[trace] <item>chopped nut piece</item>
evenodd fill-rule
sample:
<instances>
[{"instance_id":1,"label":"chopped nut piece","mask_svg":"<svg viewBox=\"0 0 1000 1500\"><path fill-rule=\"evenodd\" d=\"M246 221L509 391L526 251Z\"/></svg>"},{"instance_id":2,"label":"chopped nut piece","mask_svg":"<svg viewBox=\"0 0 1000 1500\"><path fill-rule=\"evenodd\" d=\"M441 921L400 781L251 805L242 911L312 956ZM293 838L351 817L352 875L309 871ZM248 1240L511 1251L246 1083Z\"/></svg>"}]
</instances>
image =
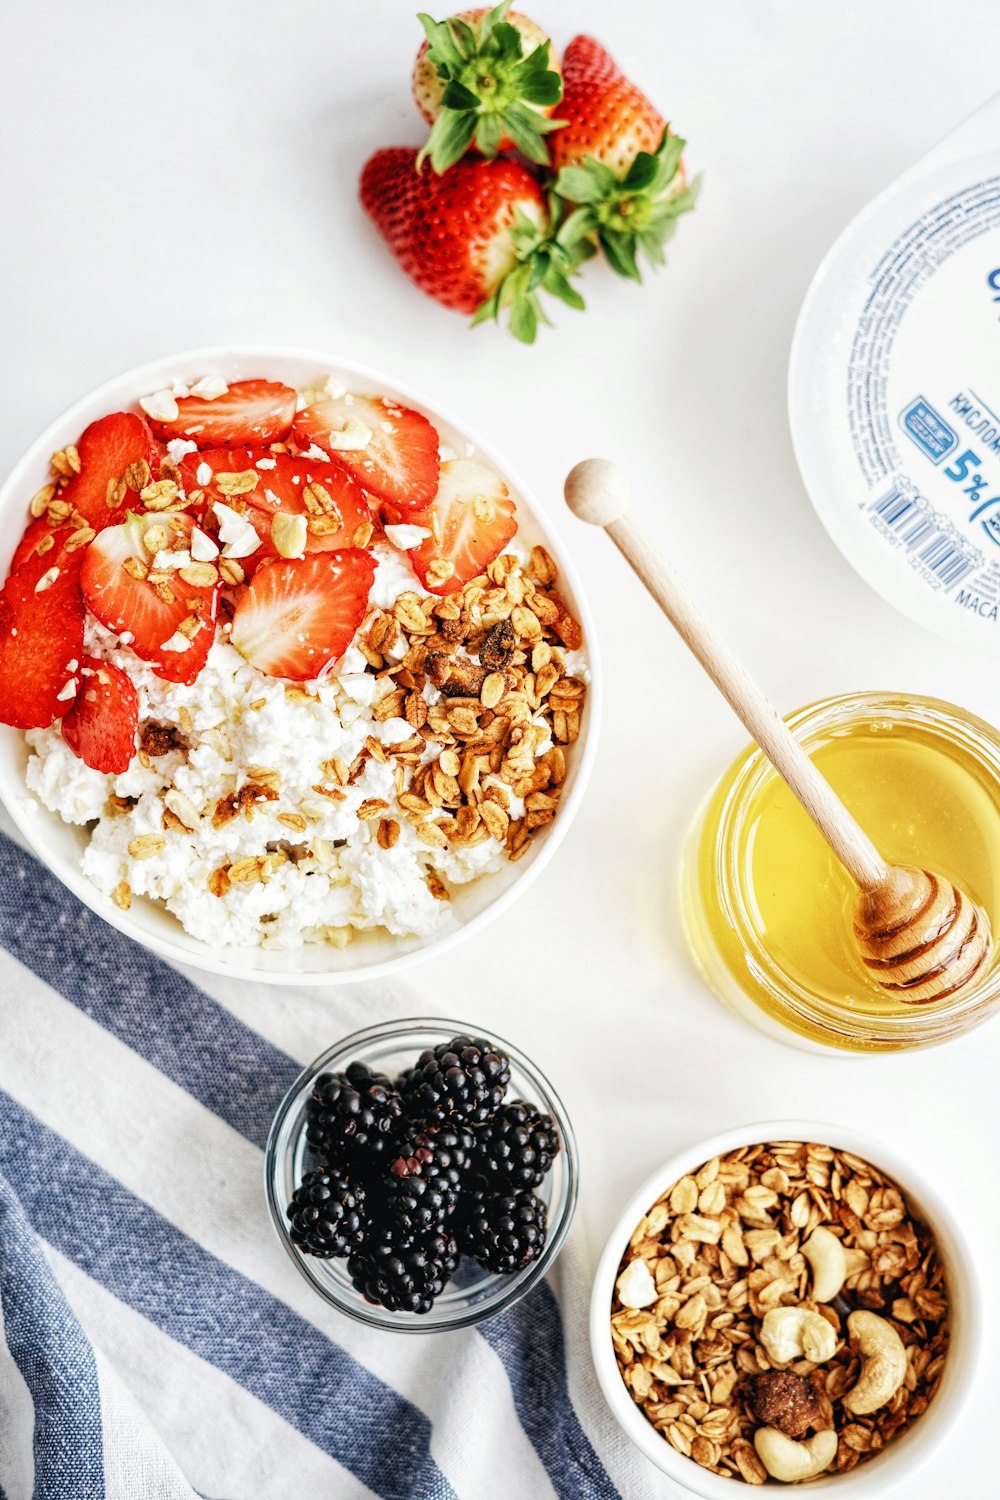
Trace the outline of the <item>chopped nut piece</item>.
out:
<instances>
[{"instance_id":1,"label":"chopped nut piece","mask_svg":"<svg viewBox=\"0 0 1000 1500\"><path fill-rule=\"evenodd\" d=\"M280 556L289 559L296 559L304 556L308 533L305 517L300 514L292 514L280 511L272 518L271 529L271 537L275 547Z\"/></svg>"},{"instance_id":2,"label":"chopped nut piece","mask_svg":"<svg viewBox=\"0 0 1000 1500\"><path fill-rule=\"evenodd\" d=\"M427 669L432 682L446 697L479 697L488 674L485 668L465 656L433 653L427 657Z\"/></svg>"},{"instance_id":3,"label":"chopped nut piece","mask_svg":"<svg viewBox=\"0 0 1000 1500\"><path fill-rule=\"evenodd\" d=\"M491 672L507 667L510 663L516 648L516 636L509 618L498 622L488 633L480 648L479 657L481 664Z\"/></svg>"}]
</instances>

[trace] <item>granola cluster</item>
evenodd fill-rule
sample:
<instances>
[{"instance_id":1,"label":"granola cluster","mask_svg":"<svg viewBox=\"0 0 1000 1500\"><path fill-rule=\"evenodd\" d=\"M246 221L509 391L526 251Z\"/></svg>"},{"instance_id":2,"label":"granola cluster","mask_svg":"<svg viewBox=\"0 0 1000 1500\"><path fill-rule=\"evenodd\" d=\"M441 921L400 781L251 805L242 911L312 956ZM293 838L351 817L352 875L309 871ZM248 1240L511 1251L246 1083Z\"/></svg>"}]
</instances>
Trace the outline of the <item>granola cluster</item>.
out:
<instances>
[{"instance_id":1,"label":"granola cluster","mask_svg":"<svg viewBox=\"0 0 1000 1500\"><path fill-rule=\"evenodd\" d=\"M583 632L555 588L557 568L544 548L535 546L524 568L510 552L497 557L484 575L444 599L403 593L390 611L379 611L358 643L371 671L392 684L373 709L376 722L402 717L415 731L408 741L374 749L393 760L398 810L413 824L421 841L432 847L470 847L491 838L504 845L509 860L522 858L535 831L556 818L566 772L564 747L578 739L586 691L585 681L567 672L562 647L579 650ZM378 835L392 842L398 834L392 819L382 819ZM369 745L348 771L349 777L360 773ZM523 802L524 812L513 813L511 797ZM424 690L429 685L438 701L428 703Z\"/></svg>"},{"instance_id":2,"label":"granola cluster","mask_svg":"<svg viewBox=\"0 0 1000 1500\"><path fill-rule=\"evenodd\" d=\"M622 1263L611 1312L611 1332L619 1368L634 1402L677 1451L717 1474L760 1486L769 1478L752 1439L764 1424L797 1436L809 1429L837 1432L837 1445L829 1471L846 1471L871 1458L923 1413L938 1388L948 1348L948 1290L932 1230L914 1216L901 1190L874 1167L849 1153L814 1143L772 1142L729 1152L675 1183L639 1223ZM896 1331L906 1353L902 1382L887 1403L866 1415L849 1411L842 1402L858 1381L862 1361L848 1338L847 1318L857 1309L875 1313ZM804 1307L826 1320L836 1336L832 1357L778 1363L769 1355L760 1335L766 1314L779 1307ZM810 1302L811 1270L802 1248L820 1226L838 1238L845 1252L845 1278L839 1294L827 1303ZM650 1287L648 1297L629 1295L638 1281Z\"/></svg>"}]
</instances>

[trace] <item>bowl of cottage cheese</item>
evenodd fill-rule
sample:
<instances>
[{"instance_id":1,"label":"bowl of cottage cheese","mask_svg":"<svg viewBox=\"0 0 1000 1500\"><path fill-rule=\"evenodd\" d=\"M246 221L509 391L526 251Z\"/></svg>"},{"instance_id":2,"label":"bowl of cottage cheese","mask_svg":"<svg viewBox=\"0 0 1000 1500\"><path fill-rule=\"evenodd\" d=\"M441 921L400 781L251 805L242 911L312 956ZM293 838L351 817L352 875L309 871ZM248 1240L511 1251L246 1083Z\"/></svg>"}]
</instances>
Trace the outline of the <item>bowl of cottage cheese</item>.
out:
<instances>
[{"instance_id":1,"label":"bowl of cottage cheese","mask_svg":"<svg viewBox=\"0 0 1000 1500\"><path fill-rule=\"evenodd\" d=\"M264 347L206 349L157 361L109 382L70 407L28 450L0 491L0 798L32 849L77 896L114 926L169 959L236 976L310 985L376 976L442 950L498 914L551 858L582 797L595 749L598 681L589 611L564 550L523 485L490 448L412 391L334 356Z\"/></svg>"}]
</instances>

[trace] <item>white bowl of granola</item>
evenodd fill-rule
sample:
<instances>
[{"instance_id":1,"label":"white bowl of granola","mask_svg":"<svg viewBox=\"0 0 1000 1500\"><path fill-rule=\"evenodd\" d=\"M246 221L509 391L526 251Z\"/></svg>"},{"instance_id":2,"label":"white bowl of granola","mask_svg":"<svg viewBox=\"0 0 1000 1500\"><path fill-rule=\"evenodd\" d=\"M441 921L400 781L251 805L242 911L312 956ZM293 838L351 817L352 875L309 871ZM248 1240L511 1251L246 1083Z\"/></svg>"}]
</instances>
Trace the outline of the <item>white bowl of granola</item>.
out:
<instances>
[{"instance_id":1,"label":"white bowl of granola","mask_svg":"<svg viewBox=\"0 0 1000 1500\"><path fill-rule=\"evenodd\" d=\"M592 1354L601 1388L621 1429L650 1461L686 1491L709 1500L726 1500L743 1483L754 1486L809 1482L809 1493L841 1492L851 1500L883 1494L908 1479L950 1432L974 1384L981 1348L979 1278L959 1221L907 1156L850 1128L807 1121L776 1121L733 1129L672 1156L632 1197L610 1236L595 1273L590 1322Z\"/></svg>"},{"instance_id":2,"label":"white bowl of granola","mask_svg":"<svg viewBox=\"0 0 1000 1500\"><path fill-rule=\"evenodd\" d=\"M217 972L278 983L323 984L382 974L447 948L503 910L551 858L582 797L596 748L597 670L591 615L565 551L523 484L489 447L425 399L374 372L319 353L265 346L204 349L156 361L108 382L67 409L27 451L0 490L0 576L17 567L0 618L0 798L33 850L76 895L111 924L165 957Z\"/></svg>"}]
</instances>

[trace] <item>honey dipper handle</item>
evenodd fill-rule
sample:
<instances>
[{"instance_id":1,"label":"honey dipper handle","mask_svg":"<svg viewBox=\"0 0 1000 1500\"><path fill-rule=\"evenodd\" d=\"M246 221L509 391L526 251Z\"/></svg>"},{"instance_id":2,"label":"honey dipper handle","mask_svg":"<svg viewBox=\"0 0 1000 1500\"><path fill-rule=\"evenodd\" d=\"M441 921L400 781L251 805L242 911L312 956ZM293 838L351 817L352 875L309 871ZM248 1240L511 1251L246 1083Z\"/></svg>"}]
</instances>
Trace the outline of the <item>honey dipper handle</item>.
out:
<instances>
[{"instance_id":1,"label":"honey dipper handle","mask_svg":"<svg viewBox=\"0 0 1000 1500\"><path fill-rule=\"evenodd\" d=\"M886 885L890 878L889 867L727 643L715 629L649 535L628 515L628 488L622 472L604 460L587 460L573 470L566 480L566 498L571 509L581 519L603 527L815 824L861 889L870 892Z\"/></svg>"}]
</instances>

